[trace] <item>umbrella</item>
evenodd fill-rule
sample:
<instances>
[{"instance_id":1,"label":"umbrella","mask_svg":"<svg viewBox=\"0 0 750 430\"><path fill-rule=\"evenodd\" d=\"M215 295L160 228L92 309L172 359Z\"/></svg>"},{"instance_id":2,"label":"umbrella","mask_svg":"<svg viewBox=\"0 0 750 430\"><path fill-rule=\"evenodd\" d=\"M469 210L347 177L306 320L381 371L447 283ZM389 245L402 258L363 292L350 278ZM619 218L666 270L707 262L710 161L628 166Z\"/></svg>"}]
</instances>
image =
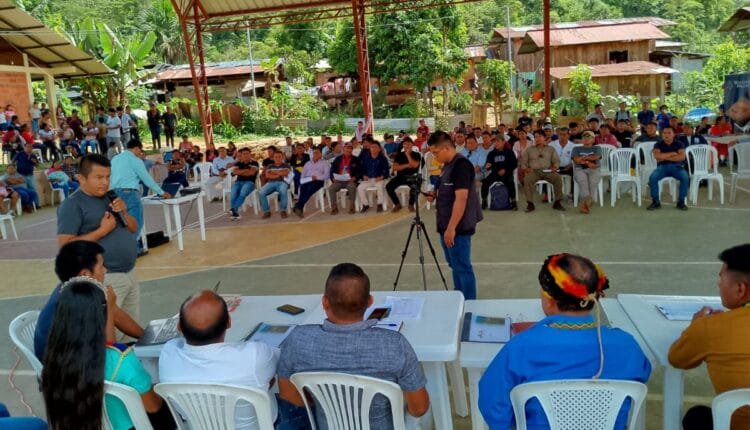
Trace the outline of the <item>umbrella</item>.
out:
<instances>
[{"instance_id":1,"label":"umbrella","mask_svg":"<svg viewBox=\"0 0 750 430\"><path fill-rule=\"evenodd\" d=\"M693 109L692 109L685 114L683 118L683 122L691 122L698 123L703 117L707 117L710 119L714 118L718 115L715 112L708 108L704 107L698 107Z\"/></svg>"}]
</instances>

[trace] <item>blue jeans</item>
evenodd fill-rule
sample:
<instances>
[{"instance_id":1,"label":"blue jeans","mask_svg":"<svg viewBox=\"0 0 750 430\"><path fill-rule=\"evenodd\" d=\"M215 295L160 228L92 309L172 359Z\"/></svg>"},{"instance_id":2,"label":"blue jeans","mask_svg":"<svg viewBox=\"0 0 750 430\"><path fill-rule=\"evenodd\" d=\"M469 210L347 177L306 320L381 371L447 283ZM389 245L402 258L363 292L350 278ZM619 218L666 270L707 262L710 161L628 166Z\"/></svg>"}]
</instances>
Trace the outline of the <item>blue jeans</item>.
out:
<instances>
[{"instance_id":1,"label":"blue jeans","mask_svg":"<svg viewBox=\"0 0 750 430\"><path fill-rule=\"evenodd\" d=\"M311 429L310 423L306 409L304 406L300 407L294 405L280 398L277 393L278 418L275 424L275 430L306 430Z\"/></svg>"},{"instance_id":2,"label":"blue jeans","mask_svg":"<svg viewBox=\"0 0 750 430\"><path fill-rule=\"evenodd\" d=\"M689 176L686 170L681 165L669 164L659 166L652 172L649 178L649 186L652 200L657 203L660 201L658 184L660 180L669 177L676 178L679 182L679 191L678 202L684 203L689 187Z\"/></svg>"},{"instance_id":3,"label":"blue jeans","mask_svg":"<svg viewBox=\"0 0 750 430\"><path fill-rule=\"evenodd\" d=\"M35 417L11 417L5 405L0 402L0 429L5 429L10 430L14 429L37 430L45 430L48 428L46 423L42 419Z\"/></svg>"},{"instance_id":4,"label":"blue jeans","mask_svg":"<svg viewBox=\"0 0 750 430\"><path fill-rule=\"evenodd\" d=\"M95 138L91 140L83 140L81 146L81 153L87 153L89 147L91 148L91 152L94 153L97 151L98 142Z\"/></svg>"},{"instance_id":5,"label":"blue jeans","mask_svg":"<svg viewBox=\"0 0 750 430\"><path fill-rule=\"evenodd\" d=\"M268 201L268 195L278 191L279 196L278 198L281 211L286 211L288 202L288 191L289 185L283 180L267 182L259 191L259 198L262 209L265 212L270 212L270 207Z\"/></svg>"},{"instance_id":6,"label":"blue jeans","mask_svg":"<svg viewBox=\"0 0 750 430\"><path fill-rule=\"evenodd\" d=\"M139 243L140 232L143 225L143 209L140 190L120 189L119 188L115 190L118 196L123 200L126 205L127 211L137 222L137 228L134 234L134 239L140 252L141 245Z\"/></svg>"},{"instance_id":7,"label":"blue jeans","mask_svg":"<svg viewBox=\"0 0 750 430\"><path fill-rule=\"evenodd\" d=\"M60 183L52 183L52 188L57 189L62 189L66 198L73 192L77 190L79 185L75 182L69 181L68 182Z\"/></svg>"},{"instance_id":8,"label":"blue jeans","mask_svg":"<svg viewBox=\"0 0 750 430\"><path fill-rule=\"evenodd\" d=\"M462 292L466 300L472 300L476 299L476 279L471 262L471 235L464 235L456 234L453 248L448 248L444 241L443 234L439 234L440 238L440 242L445 254L446 259L452 271L452 276L455 290Z\"/></svg>"},{"instance_id":9,"label":"blue jeans","mask_svg":"<svg viewBox=\"0 0 750 430\"><path fill-rule=\"evenodd\" d=\"M241 181L237 180L232 186L231 195L231 208L234 210L238 210L243 204L245 200L255 189L255 183L252 181Z\"/></svg>"},{"instance_id":10,"label":"blue jeans","mask_svg":"<svg viewBox=\"0 0 750 430\"><path fill-rule=\"evenodd\" d=\"M37 190L36 189L36 182L34 174L25 176L24 177L26 184L27 189L31 192L33 200L37 207L40 207L40 203Z\"/></svg>"}]
</instances>

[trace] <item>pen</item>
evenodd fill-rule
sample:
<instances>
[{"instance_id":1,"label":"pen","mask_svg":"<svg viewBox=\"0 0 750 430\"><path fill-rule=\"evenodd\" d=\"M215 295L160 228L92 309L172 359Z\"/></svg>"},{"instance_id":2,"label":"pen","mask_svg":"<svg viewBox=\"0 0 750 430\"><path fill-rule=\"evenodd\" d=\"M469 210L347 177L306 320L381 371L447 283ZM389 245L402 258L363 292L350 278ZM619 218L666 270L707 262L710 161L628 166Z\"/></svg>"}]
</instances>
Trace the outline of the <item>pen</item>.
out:
<instances>
[{"instance_id":1,"label":"pen","mask_svg":"<svg viewBox=\"0 0 750 430\"><path fill-rule=\"evenodd\" d=\"M383 326L394 327L398 326L398 324L393 323L390 323L386 324L379 324Z\"/></svg>"}]
</instances>

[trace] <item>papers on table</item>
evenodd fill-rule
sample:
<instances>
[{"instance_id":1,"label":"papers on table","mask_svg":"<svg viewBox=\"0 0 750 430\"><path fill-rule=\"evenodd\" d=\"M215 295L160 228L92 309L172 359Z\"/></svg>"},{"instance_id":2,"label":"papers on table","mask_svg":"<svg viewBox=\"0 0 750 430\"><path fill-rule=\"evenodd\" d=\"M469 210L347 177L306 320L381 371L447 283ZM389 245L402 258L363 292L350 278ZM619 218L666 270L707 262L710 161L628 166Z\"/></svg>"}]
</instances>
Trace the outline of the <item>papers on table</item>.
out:
<instances>
[{"instance_id":1,"label":"papers on table","mask_svg":"<svg viewBox=\"0 0 750 430\"><path fill-rule=\"evenodd\" d=\"M691 321L695 313L705 306L708 306L717 310L724 310L720 302L694 302L696 301L684 302L671 301L658 304L656 304L656 308L662 313L667 320L674 321Z\"/></svg>"},{"instance_id":2,"label":"papers on table","mask_svg":"<svg viewBox=\"0 0 750 430\"><path fill-rule=\"evenodd\" d=\"M227 304L228 312L232 313L234 311L238 308L242 301L241 295L237 294L221 294L221 296Z\"/></svg>"},{"instance_id":3,"label":"papers on table","mask_svg":"<svg viewBox=\"0 0 750 430\"><path fill-rule=\"evenodd\" d=\"M509 318L483 316L467 312L464 318L464 326L462 336L462 341L492 343L505 343L509 341L511 336L511 319Z\"/></svg>"},{"instance_id":4,"label":"papers on table","mask_svg":"<svg viewBox=\"0 0 750 430\"><path fill-rule=\"evenodd\" d=\"M387 319L401 321L411 319L420 319L425 300L424 298L407 297L387 296L383 307L390 307L391 311L388 315Z\"/></svg>"},{"instance_id":5,"label":"papers on table","mask_svg":"<svg viewBox=\"0 0 750 430\"><path fill-rule=\"evenodd\" d=\"M296 326L297 325L286 325L261 323L244 339L248 341L254 341L266 343L267 345L278 348L281 344Z\"/></svg>"},{"instance_id":6,"label":"papers on table","mask_svg":"<svg viewBox=\"0 0 750 430\"><path fill-rule=\"evenodd\" d=\"M339 181L349 181L351 178L350 174L340 174L334 173L333 176L334 180Z\"/></svg>"}]
</instances>

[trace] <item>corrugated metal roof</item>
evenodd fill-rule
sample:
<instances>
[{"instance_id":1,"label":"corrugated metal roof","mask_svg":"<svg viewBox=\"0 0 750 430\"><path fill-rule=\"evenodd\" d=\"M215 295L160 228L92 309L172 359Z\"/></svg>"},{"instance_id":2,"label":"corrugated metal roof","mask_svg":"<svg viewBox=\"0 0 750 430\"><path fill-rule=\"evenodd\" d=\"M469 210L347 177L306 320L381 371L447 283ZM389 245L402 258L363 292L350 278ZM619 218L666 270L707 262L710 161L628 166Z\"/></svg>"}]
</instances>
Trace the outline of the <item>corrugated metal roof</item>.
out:
<instances>
[{"instance_id":1,"label":"corrugated metal roof","mask_svg":"<svg viewBox=\"0 0 750 430\"><path fill-rule=\"evenodd\" d=\"M57 73L55 77L62 78L107 74L112 73L109 68L91 55L76 47L68 40L47 27L40 21L18 7L10 0L0 0L0 37L19 51L28 55L31 66L36 65L42 67L65 68L72 68L69 72Z\"/></svg>"},{"instance_id":2,"label":"corrugated metal roof","mask_svg":"<svg viewBox=\"0 0 750 430\"><path fill-rule=\"evenodd\" d=\"M550 29L578 28L591 27L602 27L615 25L637 23L641 22L649 23L656 27L676 25L673 21L658 17L631 17L629 18L619 18L604 20L555 23L551 24ZM536 30L543 30L543 24L536 24L538 25L520 26L516 27L512 26L510 34L511 39L520 38L524 37L528 32ZM508 27L494 28L493 39L499 39L499 42L503 42L508 36Z\"/></svg>"},{"instance_id":3,"label":"corrugated metal roof","mask_svg":"<svg viewBox=\"0 0 750 430\"><path fill-rule=\"evenodd\" d=\"M750 7L742 7L735 12L728 20L719 27L718 31L725 32L736 32L744 30L750 29Z\"/></svg>"},{"instance_id":4,"label":"corrugated metal roof","mask_svg":"<svg viewBox=\"0 0 750 430\"><path fill-rule=\"evenodd\" d=\"M653 63L644 61L635 61L623 63L596 65L589 66L592 71L592 77L628 76L639 75L673 74L679 71ZM574 65L569 67L555 67L550 69L550 75L556 79L567 79L568 73L575 69Z\"/></svg>"},{"instance_id":5,"label":"corrugated metal roof","mask_svg":"<svg viewBox=\"0 0 750 430\"><path fill-rule=\"evenodd\" d=\"M213 63L206 64L206 76L209 78L223 77L254 74L263 72L263 68L256 63L251 63L248 61ZM155 81L177 80L192 79L189 65L176 65L159 72L156 76Z\"/></svg>"},{"instance_id":6,"label":"corrugated metal roof","mask_svg":"<svg viewBox=\"0 0 750 430\"><path fill-rule=\"evenodd\" d=\"M229 16L270 12L282 10L311 8L336 4L346 4L351 5L351 1L347 0L196 0L209 19L218 16ZM192 4L193 0L176 0L177 5L183 10Z\"/></svg>"},{"instance_id":7,"label":"corrugated metal roof","mask_svg":"<svg viewBox=\"0 0 750 430\"><path fill-rule=\"evenodd\" d=\"M625 41L637 41L642 40L665 39L670 37L651 23L642 23L620 24L609 26L605 29L597 27L554 29L550 30L550 46L564 46ZM544 35L542 30L535 30L527 33L519 49L518 54L534 53L544 48Z\"/></svg>"}]
</instances>

